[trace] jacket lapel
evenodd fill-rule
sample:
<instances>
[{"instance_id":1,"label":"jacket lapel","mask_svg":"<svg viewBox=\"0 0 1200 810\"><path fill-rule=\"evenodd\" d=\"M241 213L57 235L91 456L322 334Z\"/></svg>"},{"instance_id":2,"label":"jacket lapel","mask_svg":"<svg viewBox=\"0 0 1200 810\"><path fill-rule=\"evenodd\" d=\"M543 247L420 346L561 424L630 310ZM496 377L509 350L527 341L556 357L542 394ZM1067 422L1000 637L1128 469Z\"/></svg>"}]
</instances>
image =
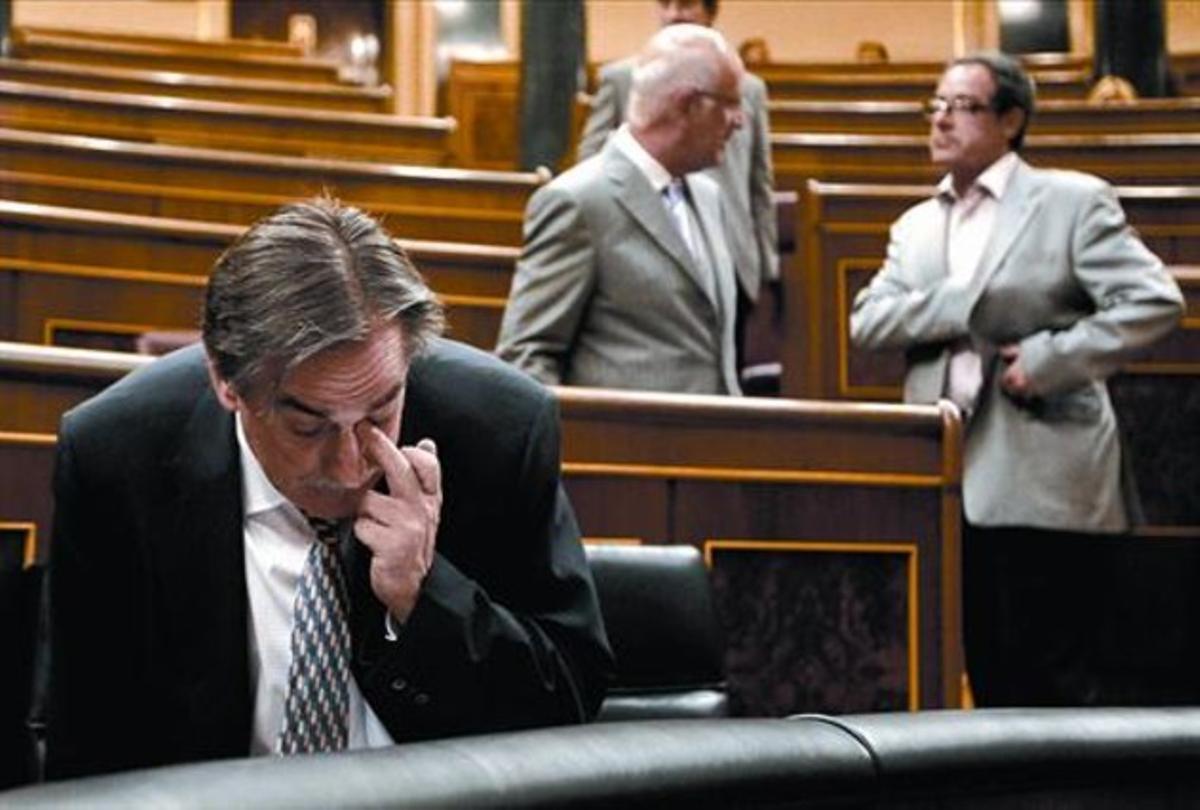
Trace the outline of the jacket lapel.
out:
<instances>
[{"instance_id":1,"label":"jacket lapel","mask_svg":"<svg viewBox=\"0 0 1200 810\"><path fill-rule=\"evenodd\" d=\"M1004 262L1006 257L1025 229L1041 209L1041 189L1033 180L1028 165L1019 161L1000 200L996 219L989 242L985 249L973 284L974 298L978 298Z\"/></svg>"},{"instance_id":2,"label":"jacket lapel","mask_svg":"<svg viewBox=\"0 0 1200 810\"><path fill-rule=\"evenodd\" d=\"M605 167L606 175L616 188L614 196L617 202L629 215L633 221L654 243L670 257L681 271L707 296L696 264L670 216L663 201L637 167L610 141L605 148Z\"/></svg>"},{"instance_id":3,"label":"jacket lapel","mask_svg":"<svg viewBox=\"0 0 1200 810\"><path fill-rule=\"evenodd\" d=\"M693 183L688 182L689 192L695 207L699 232L698 237L703 241L712 266L711 271L714 277L712 289L714 298L709 299L722 320L733 317L729 308L730 302L736 300L736 292L733 288L734 278L733 263L726 240L715 237L723 234L723 230L719 198L701 193ZM729 268L730 272L723 272L724 268ZM732 292L734 297L729 297Z\"/></svg>"},{"instance_id":4,"label":"jacket lapel","mask_svg":"<svg viewBox=\"0 0 1200 810\"><path fill-rule=\"evenodd\" d=\"M163 632L173 637L164 639L163 649L171 651L169 660L161 662L174 682L166 687L176 692L176 704L190 715L180 727L191 727L195 741L215 754L248 750L251 730L251 700L248 655L248 608L243 555L243 514L239 457L232 415L224 410L209 391L196 404L168 472L179 485L174 502L166 505L158 525L166 534L157 545L157 584L164 608Z\"/></svg>"}]
</instances>

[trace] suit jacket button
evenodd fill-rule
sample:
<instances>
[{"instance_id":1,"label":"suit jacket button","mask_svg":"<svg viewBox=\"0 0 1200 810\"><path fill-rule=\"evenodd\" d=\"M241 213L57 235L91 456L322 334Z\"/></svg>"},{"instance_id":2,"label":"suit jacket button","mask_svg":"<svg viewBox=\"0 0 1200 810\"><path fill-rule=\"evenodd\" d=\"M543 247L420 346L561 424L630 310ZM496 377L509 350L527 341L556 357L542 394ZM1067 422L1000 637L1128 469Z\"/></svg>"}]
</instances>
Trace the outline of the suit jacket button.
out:
<instances>
[{"instance_id":1,"label":"suit jacket button","mask_svg":"<svg viewBox=\"0 0 1200 810\"><path fill-rule=\"evenodd\" d=\"M423 707L429 704L430 698L428 694L419 691L413 698L413 703L419 707Z\"/></svg>"},{"instance_id":2,"label":"suit jacket button","mask_svg":"<svg viewBox=\"0 0 1200 810\"><path fill-rule=\"evenodd\" d=\"M406 680L402 677L397 677L391 682L390 686L393 691L400 692L405 691L408 687Z\"/></svg>"}]
</instances>

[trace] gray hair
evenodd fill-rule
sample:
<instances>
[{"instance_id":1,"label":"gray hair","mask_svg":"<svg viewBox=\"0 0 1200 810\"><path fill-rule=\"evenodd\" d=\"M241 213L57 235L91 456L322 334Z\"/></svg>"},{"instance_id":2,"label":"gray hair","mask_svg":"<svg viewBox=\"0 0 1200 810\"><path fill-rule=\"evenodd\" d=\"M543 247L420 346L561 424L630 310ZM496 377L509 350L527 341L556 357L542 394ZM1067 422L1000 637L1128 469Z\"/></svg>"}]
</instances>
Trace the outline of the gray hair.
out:
<instances>
[{"instance_id":1,"label":"gray hair","mask_svg":"<svg viewBox=\"0 0 1200 810\"><path fill-rule=\"evenodd\" d=\"M716 85L721 67L720 57L738 61L737 55L718 32L700 25L679 23L661 28L649 41L638 57L632 73L631 88L627 118L634 127L643 127L654 122L667 111L667 102L678 89L708 89Z\"/></svg>"},{"instance_id":2,"label":"gray hair","mask_svg":"<svg viewBox=\"0 0 1200 810\"><path fill-rule=\"evenodd\" d=\"M1009 140L1009 146L1014 152L1019 151L1023 144L1024 137L1034 113L1036 92L1034 82L1017 59L1000 51L980 51L954 60L950 63L951 67L963 65L979 65L988 70L997 89L989 103L998 116L1013 108L1024 110L1024 119L1019 131Z\"/></svg>"},{"instance_id":3,"label":"gray hair","mask_svg":"<svg viewBox=\"0 0 1200 810\"><path fill-rule=\"evenodd\" d=\"M407 256L375 220L356 208L345 206L327 197L286 205L253 225L218 258L207 286L202 323L204 344L219 376L243 396L265 383L276 387L288 370L322 351L344 343L363 341L378 323L397 322L409 355L419 352L429 340L441 333L444 323L443 308Z\"/></svg>"}]
</instances>

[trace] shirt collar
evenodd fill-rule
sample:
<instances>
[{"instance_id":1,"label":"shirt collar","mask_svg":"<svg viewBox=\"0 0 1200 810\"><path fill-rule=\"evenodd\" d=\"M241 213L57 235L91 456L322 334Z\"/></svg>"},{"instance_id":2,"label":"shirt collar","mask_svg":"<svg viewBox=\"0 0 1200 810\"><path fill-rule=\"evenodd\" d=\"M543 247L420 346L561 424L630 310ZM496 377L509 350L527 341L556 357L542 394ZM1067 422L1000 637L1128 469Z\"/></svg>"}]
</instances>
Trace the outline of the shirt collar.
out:
<instances>
[{"instance_id":1,"label":"shirt collar","mask_svg":"<svg viewBox=\"0 0 1200 810\"><path fill-rule=\"evenodd\" d=\"M994 162L977 177L971 188L980 187L995 199L1001 199L1017 167L1019 160L1017 153L1012 151L1008 151ZM944 197L952 201L958 199L954 191L952 178L951 174L946 174L939 182L937 188L938 197Z\"/></svg>"},{"instance_id":2,"label":"shirt collar","mask_svg":"<svg viewBox=\"0 0 1200 810\"><path fill-rule=\"evenodd\" d=\"M290 503L270 481L248 442L240 413L235 415L235 428L238 443L242 478L244 516L248 518L254 515L268 512Z\"/></svg>"},{"instance_id":3,"label":"shirt collar","mask_svg":"<svg viewBox=\"0 0 1200 810\"><path fill-rule=\"evenodd\" d=\"M613 144L637 167L650 183L655 192L660 193L671 183L672 176L636 139L632 134L627 123L623 124L612 137Z\"/></svg>"}]
</instances>

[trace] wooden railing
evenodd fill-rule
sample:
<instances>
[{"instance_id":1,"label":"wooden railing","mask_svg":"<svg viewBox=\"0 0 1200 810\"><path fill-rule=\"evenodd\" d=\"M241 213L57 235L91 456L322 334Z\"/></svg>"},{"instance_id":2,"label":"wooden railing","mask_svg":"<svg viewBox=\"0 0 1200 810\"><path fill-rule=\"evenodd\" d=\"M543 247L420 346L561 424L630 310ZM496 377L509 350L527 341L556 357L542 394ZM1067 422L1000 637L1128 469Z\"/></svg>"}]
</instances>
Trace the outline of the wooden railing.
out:
<instances>
[{"instance_id":1,"label":"wooden railing","mask_svg":"<svg viewBox=\"0 0 1200 810\"><path fill-rule=\"evenodd\" d=\"M117 212L231 223L248 223L288 201L327 192L346 202L385 217L391 231L400 237L507 245L520 245L523 214L528 199L548 174L455 170L432 167L290 157L7 129L0 129L0 193L11 199L47 204L96 208Z\"/></svg>"},{"instance_id":2,"label":"wooden railing","mask_svg":"<svg viewBox=\"0 0 1200 810\"><path fill-rule=\"evenodd\" d=\"M57 32L17 27L12 31L12 54L18 57L99 66L176 71L252 78L340 84L338 62L292 55L228 53L216 48L198 47L195 42L137 42L91 41Z\"/></svg>"},{"instance_id":3,"label":"wooden railing","mask_svg":"<svg viewBox=\"0 0 1200 810\"><path fill-rule=\"evenodd\" d=\"M167 47L181 52L196 53L214 53L228 55L254 55L299 58L305 55L303 47L288 42L262 39L232 38L209 38L203 39L141 33L130 33L40 26L22 25L17 30L21 36L40 36L74 40L87 43L97 42L101 43Z\"/></svg>"},{"instance_id":4,"label":"wooden railing","mask_svg":"<svg viewBox=\"0 0 1200 810\"><path fill-rule=\"evenodd\" d=\"M244 230L239 226L35 205L0 200L0 288L7 292L0 299L0 338L45 344L129 348L144 332L196 328L205 279L218 255ZM494 344L517 255L515 248L431 241L398 240L449 308L451 335L489 350Z\"/></svg>"},{"instance_id":5,"label":"wooden railing","mask_svg":"<svg viewBox=\"0 0 1200 810\"><path fill-rule=\"evenodd\" d=\"M344 112L387 113L390 108L393 93L388 85L367 87L212 75L100 66L18 59L0 59L0 80L58 87L118 93L165 96L260 105L282 106L292 109L318 109Z\"/></svg>"},{"instance_id":6,"label":"wooden railing","mask_svg":"<svg viewBox=\"0 0 1200 810\"><path fill-rule=\"evenodd\" d=\"M1028 131L1033 135L1172 132L1200 132L1200 97L1164 99L1145 99L1129 103L1095 104L1080 100L1049 100L1038 103ZM930 129L919 101L792 100L769 102L770 126L775 133L834 133L927 135Z\"/></svg>"},{"instance_id":7,"label":"wooden railing","mask_svg":"<svg viewBox=\"0 0 1200 810\"><path fill-rule=\"evenodd\" d=\"M813 133L809 134L772 134L771 139L777 189L801 190L809 179L837 182L932 184L941 174L929 161L927 137L915 135L853 135L841 133ZM1021 153L1033 165L1085 171L1119 184L1200 184L1200 132L1173 133L1030 135Z\"/></svg>"},{"instance_id":8,"label":"wooden railing","mask_svg":"<svg viewBox=\"0 0 1200 810\"><path fill-rule=\"evenodd\" d=\"M449 163L454 119L409 117L363 113L332 113L324 111L73 89L0 80L0 118L6 127L271 153L433 165Z\"/></svg>"}]
</instances>

